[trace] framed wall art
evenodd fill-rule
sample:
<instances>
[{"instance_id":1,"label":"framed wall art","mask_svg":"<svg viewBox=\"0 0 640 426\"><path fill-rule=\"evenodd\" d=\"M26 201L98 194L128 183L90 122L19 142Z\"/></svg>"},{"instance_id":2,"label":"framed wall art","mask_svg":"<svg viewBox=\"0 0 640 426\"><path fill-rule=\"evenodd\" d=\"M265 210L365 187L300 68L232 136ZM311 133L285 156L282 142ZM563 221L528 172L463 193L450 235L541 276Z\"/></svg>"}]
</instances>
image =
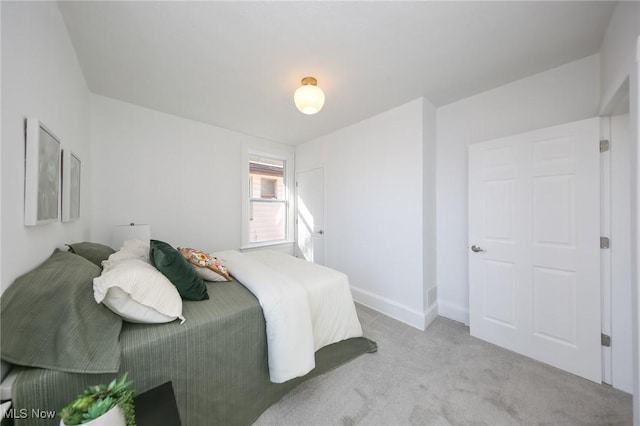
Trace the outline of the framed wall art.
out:
<instances>
[{"instance_id":1,"label":"framed wall art","mask_svg":"<svg viewBox=\"0 0 640 426\"><path fill-rule=\"evenodd\" d=\"M59 220L60 202L60 163L61 143L57 137L36 119L29 117L26 121L25 162L25 225L29 226L42 224Z\"/></svg>"},{"instance_id":2,"label":"framed wall art","mask_svg":"<svg viewBox=\"0 0 640 426\"><path fill-rule=\"evenodd\" d=\"M69 222L79 219L80 215L81 162L77 155L65 148L62 155L62 222Z\"/></svg>"}]
</instances>

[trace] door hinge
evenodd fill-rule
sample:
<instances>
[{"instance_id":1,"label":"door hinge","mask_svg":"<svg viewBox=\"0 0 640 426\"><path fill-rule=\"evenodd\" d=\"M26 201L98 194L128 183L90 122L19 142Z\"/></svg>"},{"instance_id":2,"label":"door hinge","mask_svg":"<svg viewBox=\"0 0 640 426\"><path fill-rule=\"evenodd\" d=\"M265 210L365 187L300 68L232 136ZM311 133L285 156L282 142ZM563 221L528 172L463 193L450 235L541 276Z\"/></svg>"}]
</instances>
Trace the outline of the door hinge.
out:
<instances>
[{"instance_id":1,"label":"door hinge","mask_svg":"<svg viewBox=\"0 0 640 426\"><path fill-rule=\"evenodd\" d=\"M610 336L603 333L601 333L601 346L608 347L612 346L611 345L611 338Z\"/></svg>"},{"instance_id":2,"label":"door hinge","mask_svg":"<svg viewBox=\"0 0 640 426\"><path fill-rule=\"evenodd\" d=\"M610 147L610 143L609 140L600 140L600 148L599 148L601 153L609 151Z\"/></svg>"},{"instance_id":3,"label":"door hinge","mask_svg":"<svg viewBox=\"0 0 640 426\"><path fill-rule=\"evenodd\" d=\"M610 241L609 237L600 237L600 248L603 249L609 249L610 247Z\"/></svg>"}]
</instances>

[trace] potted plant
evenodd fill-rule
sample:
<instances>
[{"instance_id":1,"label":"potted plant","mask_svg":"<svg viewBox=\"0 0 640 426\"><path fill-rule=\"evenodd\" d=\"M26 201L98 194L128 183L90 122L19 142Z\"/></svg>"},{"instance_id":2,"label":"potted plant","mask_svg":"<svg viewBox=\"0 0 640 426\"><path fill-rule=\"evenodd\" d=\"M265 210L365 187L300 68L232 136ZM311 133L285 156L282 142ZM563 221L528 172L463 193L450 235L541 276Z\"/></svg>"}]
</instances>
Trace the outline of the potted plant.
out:
<instances>
[{"instance_id":1,"label":"potted plant","mask_svg":"<svg viewBox=\"0 0 640 426\"><path fill-rule=\"evenodd\" d=\"M127 372L121 378L115 379L108 385L97 385L88 387L72 402L59 413L61 419L60 426L90 425L95 426L101 425L116 426L135 426L132 382L127 380Z\"/></svg>"}]
</instances>

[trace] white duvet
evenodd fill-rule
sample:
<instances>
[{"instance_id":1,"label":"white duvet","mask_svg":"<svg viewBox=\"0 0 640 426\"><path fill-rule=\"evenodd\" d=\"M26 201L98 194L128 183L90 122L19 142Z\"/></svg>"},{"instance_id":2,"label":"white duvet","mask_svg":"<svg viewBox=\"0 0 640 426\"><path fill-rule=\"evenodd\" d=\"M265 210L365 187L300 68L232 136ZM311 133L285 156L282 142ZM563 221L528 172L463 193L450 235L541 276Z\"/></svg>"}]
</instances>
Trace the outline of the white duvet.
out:
<instances>
[{"instance_id":1,"label":"white duvet","mask_svg":"<svg viewBox=\"0 0 640 426\"><path fill-rule=\"evenodd\" d=\"M256 296L263 310L266 323L270 380L275 383L281 383L306 374L315 367L314 352L327 345L349 338L362 336L362 329L356 314L347 276L343 273L284 254L272 251L259 251L244 253L230 250L213 254L227 267L230 273Z\"/></svg>"}]
</instances>

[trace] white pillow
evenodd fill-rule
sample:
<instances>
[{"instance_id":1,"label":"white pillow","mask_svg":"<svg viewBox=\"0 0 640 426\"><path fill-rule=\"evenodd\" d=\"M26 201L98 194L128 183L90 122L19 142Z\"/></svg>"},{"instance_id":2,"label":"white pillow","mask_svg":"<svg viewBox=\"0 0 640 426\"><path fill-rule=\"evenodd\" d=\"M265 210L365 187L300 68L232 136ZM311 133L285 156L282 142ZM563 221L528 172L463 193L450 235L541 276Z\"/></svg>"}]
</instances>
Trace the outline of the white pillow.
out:
<instances>
[{"instance_id":1,"label":"white pillow","mask_svg":"<svg viewBox=\"0 0 640 426\"><path fill-rule=\"evenodd\" d=\"M136 239L131 239L124 242L122 248L114 253L111 254L108 259L103 261L102 264L103 270L107 270L113 267L120 262L132 259L136 259L141 260L147 263L150 263L149 255L150 247L150 242Z\"/></svg>"},{"instance_id":2,"label":"white pillow","mask_svg":"<svg viewBox=\"0 0 640 426\"><path fill-rule=\"evenodd\" d=\"M125 241L121 250L125 251L129 253L133 256L150 264L149 254L150 250L150 241L148 240L131 239Z\"/></svg>"},{"instance_id":3,"label":"white pillow","mask_svg":"<svg viewBox=\"0 0 640 426\"><path fill-rule=\"evenodd\" d=\"M164 275L151 265L139 259L130 259L120 261L103 270L102 274L93 280L94 297L97 303L104 304L127 321L141 323L164 323L179 319L184 322L182 314L182 300L176 288Z\"/></svg>"}]
</instances>

